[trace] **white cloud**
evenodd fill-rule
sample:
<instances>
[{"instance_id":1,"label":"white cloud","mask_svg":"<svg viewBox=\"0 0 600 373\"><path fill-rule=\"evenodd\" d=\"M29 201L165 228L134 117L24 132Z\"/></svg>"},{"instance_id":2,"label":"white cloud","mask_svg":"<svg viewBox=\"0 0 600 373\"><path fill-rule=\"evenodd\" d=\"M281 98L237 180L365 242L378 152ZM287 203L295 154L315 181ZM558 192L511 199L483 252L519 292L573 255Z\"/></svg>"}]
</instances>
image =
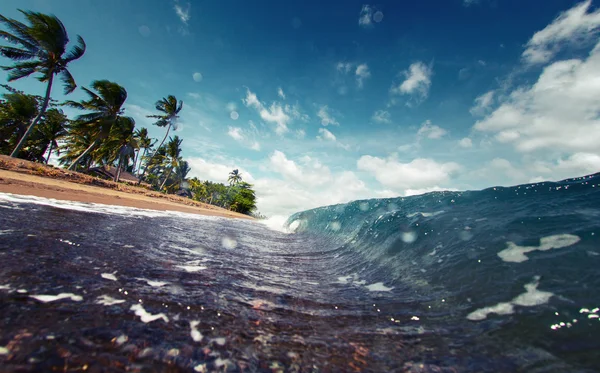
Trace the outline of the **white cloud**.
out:
<instances>
[{"instance_id":1,"label":"white cloud","mask_svg":"<svg viewBox=\"0 0 600 373\"><path fill-rule=\"evenodd\" d=\"M600 43L590 53L589 57L584 60L574 59L556 62L544 68L536 83L532 86L519 87L509 94L493 112L475 124L475 130L494 134L497 140L511 144L522 153L545 149L550 151L600 153L600 120L598 116L600 110L600 69Z\"/></svg>"},{"instance_id":2,"label":"white cloud","mask_svg":"<svg viewBox=\"0 0 600 373\"><path fill-rule=\"evenodd\" d=\"M199 72L195 72L192 77L195 82L201 82L203 78L203 75Z\"/></svg>"},{"instance_id":3,"label":"white cloud","mask_svg":"<svg viewBox=\"0 0 600 373\"><path fill-rule=\"evenodd\" d=\"M261 150L261 146L259 142L255 141L251 146L250 148L253 150L258 151L259 151Z\"/></svg>"},{"instance_id":4,"label":"white cloud","mask_svg":"<svg viewBox=\"0 0 600 373\"><path fill-rule=\"evenodd\" d=\"M303 167L292 160L288 159L284 152L277 150L275 150L270 157L270 169L280 174L285 178L293 181L302 185L314 186L318 186L328 182L331 180L331 173L328 167L324 166L318 161L314 161L309 157L305 158Z\"/></svg>"},{"instance_id":5,"label":"white cloud","mask_svg":"<svg viewBox=\"0 0 600 373\"><path fill-rule=\"evenodd\" d=\"M306 135L306 134L305 130L301 129L297 129L299 130L296 130L296 137L299 139L303 139Z\"/></svg>"},{"instance_id":6,"label":"white cloud","mask_svg":"<svg viewBox=\"0 0 600 373\"><path fill-rule=\"evenodd\" d=\"M229 127L228 134L231 137L236 140L240 141L244 139L243 135L242 134L242 129L239 127Z\"/></svg>"},{"instance_id":7,"label":"white cloud","mask_svg":"<svg viewBox=\"0 0 600 373\"><path fill-rule=\"evenodd\" d=\"M391 115L388 111L384 110L378 110L373 114L372 119L374 121L380 123L391 123Z\"/></svg>"},{"instance_id":8,"label":"white cloud","mask_svg":"<svg viewBox=\"0 0 600 373\"><path fill-rule=\"evenodd\" d=\"M470 148L473 146L471 138L465 137L458 142L460 147L465 148Z\"/></svg>"},{"instance_id":9,"label":"white cloud","mask_svg":"<svg viewBox=\"0 0 600 373\"><path fill-rule=\"evenodd\" d=\"M185 8L181 6L177 1L174 6L174 10L175 10L177 16L183 24L187 26L188 22L191 18L190 12L191 8L191 4L189 2L187 3Z\"/></svg>"},{"instance_id":10,"label":"white cloud","mask_svg":"<svg viewBox=\"0 0 600 373\"><path fill-rule=\"evenodd\" d=\"M491 106L493 105L495 92L492 90L485 93L476 98L474 106L470 109L470 113L475 116L482 116L488 113Z\"/></svg>"},{"instance_id":11,"label":"white cloud","mask_svg":"<svg viewBox=\"0 0 600 373\"><path fill-rule=\"evenodd\" d=\"M197 177L201 180L207 180L224 183L227 183L229 173L234 169L238 169L242 175L243 180L248 182L253 183L254 179L250 173L236 163L234 162L227 162L227 164L219 163L215 163L199 157L190 157L186 159L191 167L190 176L188 177Z\"/></svg>"},{"instance_id":12,"label":"white cloud","mask_svg":"<svg viewBox=\"0 0 600 373\"><path fill-rule=\"evenodd\" d=\"M361 64L357 66L355 73L356 75L357 85L359 88L363 88L364 80L370 77L371 75L367 64L365 63L366 64Z\"/></svg>"},{"instance_id":13,"label":"white cloud","mask_svg":"<svg viewBox=\"0 0 600 373\"><path fill-rule=\"evenodd\" d=\"M411 95L415 96L417 103L425 100L428 96L431 83L432 69L423 63L421 62L417 62L410 65L409 69L400 73L406 78L402 83L394 85L393 83L390 89L390 93L398 95Z\"/></svg>"},{"instance_id":14,"label":"white cloud","mask_svg":"<svg viewBox=\"0 0 600 373\"><path fill-rule=\"evenodd\" d=\"M335 142L337 140L335 135L328 130L324 128L319 128L319 132L321 135L322 136L317 136L318 139L324 140L331 141Z\"/></svg>"},{"instance_id":15,"label":"white cloud","mask_svg":"<svg viewBox=\"0 0 600 373\"><path fill-rule=\"evenodd\" d=\"M284 111L293 118L301 120L305 122L309 122L310 118L307 114L301 112L298 104L292 105L286 104L284 107Z\"/></svg>"},{"instance_id":16,"label":"white cloud","mask_svg":"<svg viewBox=\"0 0 600 373\"><path fill-rule=\"evenodd\" d=\"M323 105L319 110L317 114L317 115L321 120L321 124L325 126L332 125L339 125L339 122L329 113L329 109L327 105Z\"/></svg>"},{"instance_id":17,"label":"white cloud","mask_svg":"<svg viewBox=\"0 0 600 373\"><path fill-rule=\"evenodd\" d=\"M283 135L289 130L287 125L291 120L290 116L284 112L284 108L279 103L275 102L267 109L257 98L256 94L247 89L246 98L242 100L246 106L256 109L262 119L267 122L276 124L275 132L279 135Z\"/></svg>"},{"instance_id":18,"label":"white cloud","mask_svg":"<svg viewBox=\"0 0 600 373\"><path fill-rule=\"evenodd\" d=\"M357 162L358 169L369 172L384 186L393 190L402 190L428 188L436 187L442 183L448 182L453 175L460 170L460 166L456 162L439 163L431 159L421 158L417 158L408 163L403 163L392 157L385 159L368 155L364 155Z\"/></svg>"},{"instance_id":19,"label":"white cloud","mask_svg":"<svg viewBox=\"0 0 600 373\"><path fill-rule=\"evenodd\" d=\"M373 9L368 5L363 5L363 6L360 12L358 23L361 27L368 27L372 25L372 23Z\"/></svg>"},{"instance_id":20,"label":"white cloud","mask_svg":"<svg viewBox=\"0 0 600 373\"><path fill-rule=\"evenodd\" d=\"M417 137L426 137L430 139L439 139L443 137L447 132L446 130L436 125L433 125L429 119L422 124L417 133Z\"/></svg>"},{"instance_id":21,"label":"white cloud","mask_svg":"<svg viewBox=\"0 0 600 373\"><path fill-rule=\"evenodd\" d=\"M588 14L592 1L587 0L576 5L572 8L562 13L549 25L534 34L527 44L527 49L523 52L522 57L524 61L530 64L536 64L549 62L559 50L563 43L579 43L587 41L597 34L600 23L600 9Z\"/></svg>"},{"instance_id":22,"label":"white cloud","mask_svg":"<svg viewBox=\"0 0 600 373\"><path fill-rule=\"evenodd\" d=\"M337 71L345 74L350 72L352 68L352 63L350 63L338 62L336 66Z\"/></svg>"},{"instance_id":23,"label":"white cloud","mask_svg":"<svg viewBox=\"0 0 600 373\"><path fill-rule=\"evenodd\" d=\"M285 100L286 98L286 96L282 88L280 86L277 91L278 95L280 98Z\"/></svg>"}]
</instances>

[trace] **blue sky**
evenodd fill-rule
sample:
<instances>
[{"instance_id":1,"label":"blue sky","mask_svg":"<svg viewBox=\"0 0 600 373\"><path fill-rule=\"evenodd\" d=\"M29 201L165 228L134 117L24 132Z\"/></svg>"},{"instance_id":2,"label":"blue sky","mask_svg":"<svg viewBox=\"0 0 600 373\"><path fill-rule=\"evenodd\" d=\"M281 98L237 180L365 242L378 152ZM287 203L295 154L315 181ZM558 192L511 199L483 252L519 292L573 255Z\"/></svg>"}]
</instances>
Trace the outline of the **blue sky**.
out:
<instances>
[{"instance_id":1,"label":"blue sky","mask_svg":"<svg viewBox=\"0 0 600 373\"><path fill-rule=\"evenodd\" d=\"M596 48L600 23L599 3L588 1L547 0L543 2L514 0L381 1L373 4L362 1L183 1L3 0L0 14L22 20L17 8L56 14L63 21L72 39L79 33L89 45L85 56L71 65L71 71L79 86L87 86L95 79L110 79L124 86L129 94L125 111L157 138L164 133L145 116L153 113L153 102L170 93L185 101L177 134L183 138L184 155L192 167L191 176L224 182L230 169L239 168L244 178L256 185L259 210L268 215L286 215L304 209L362 198L402 196L443 189L462 190L578 176L600 170L600 47ZM45 86L30 77L13 85L28 92L42 94ZM59 86L52 97L63 100ZM68 98L82 98L80 89Z\"/></svg>"}]
</instances>

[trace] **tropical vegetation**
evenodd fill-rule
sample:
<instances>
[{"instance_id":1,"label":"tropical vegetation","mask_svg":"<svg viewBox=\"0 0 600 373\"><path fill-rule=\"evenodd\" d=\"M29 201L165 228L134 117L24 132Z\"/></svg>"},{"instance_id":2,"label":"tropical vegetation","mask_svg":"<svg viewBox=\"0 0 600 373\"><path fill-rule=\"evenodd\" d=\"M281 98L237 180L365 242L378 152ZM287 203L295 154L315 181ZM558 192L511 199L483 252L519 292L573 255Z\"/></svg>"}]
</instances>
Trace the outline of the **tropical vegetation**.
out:
<instances>
[{"instance_id":1,"label":"tropical vegetation","mask_svg":"<svg viewBox=\"0 0 600 373\"><path fill-rule=\"evenodd\" d=\"M64 83L64 95L74 92L77 86L68 66L85 55L86 45L82 37L77 35L75 44L69 48L70 39L63 23L55 16L29 11L20 11L25 19L25 23L0 15L0 39L8 45L0 45L0 54L13 62L11 66L1 66L7 72L9 82L35 75L45 86L45 96L30 95L7 85L0 85L6 92L0 95L0 153L42 163L56 162L70 170L108 177L118 182L126 172L131 176L126 180L166 193L177 194L246 214L254 214L256 209L256 196L251 184L244 181L238 169L232 170L228 176L228 185L188 177L191 171L189 163L184 159L182 145L185 140L177 136L169 136L172 130L176 130L179 116L184 104L172 94L162 98L154 104L158 114L147 116L156 120L153 124L166 130L161 140L151 138L147 128L137 128L134 118L126 115L125 104L128 97L127 90L118 83L103 79L91 81L89 88L80 87L87 98L78 101L70 100L59 102L52 99L52 88L56 76ZM69 119L63 110L64 107L77 110L78 114Z\"/></svg>"}]
</instances>

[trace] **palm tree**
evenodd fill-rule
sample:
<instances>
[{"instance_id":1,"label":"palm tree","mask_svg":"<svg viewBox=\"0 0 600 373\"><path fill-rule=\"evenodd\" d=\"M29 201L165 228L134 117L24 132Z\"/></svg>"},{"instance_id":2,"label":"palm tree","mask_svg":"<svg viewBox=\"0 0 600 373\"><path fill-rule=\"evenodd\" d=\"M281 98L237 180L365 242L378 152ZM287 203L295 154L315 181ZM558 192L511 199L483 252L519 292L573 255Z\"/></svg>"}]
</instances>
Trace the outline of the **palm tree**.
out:
<instances>
[{"instance_id":1,"label":"palm tree","mask_svg":"<svg viewBox=\"0 0 600 373\"><path fill-rule=\"evenodd\" d=\"M163 98L155 103L155 109L164 114L147 116L150 118L154 118L159 119L154 124L160 127L167 127L167 130L161 142L154 153L150 158L151 159L155 156L157 151L162 147L167 137L172 126L174 125L179 113L183 107L183 101L178 101L175 96L170 95L166 98ZM146 172L149 162L147 162L137 184L139 185Z\"/></svg>"},{"instance_id":2,"label":"palm tree","mask_svg":"<svg viewBox=\"0 0 600 373\"><path fill-rule=\"evenodd\" d=\"M231 186L232 185L237 184L241 182L242 180L241 174L238 169L234 169L229 175L228 180Z\"/></svg>"},{"instance_id":3,"label":"palm tree","mask_svg":"<svg viewBox=\"0 0 600 373\"><path fill-rule=\"evenodd\" d=\"M57 17L36 12L19 10L25 17L30 25L0 15L0 23L4 24L9 31L0 30L0 36L17 47L0 45L0 54L15 61L14 65L1 67L8 72L8 81L14 81L31 75L36 72L40 74L37 80L48 83L42 105L37 115L31 123L10 155L16 157L47 109L51 94L53 79L57 74L64 83L64 93L68 94L74 91L76 87L75 80L67 68L68 64L82 57L85 52L86 46L82 37L77 35L77 44L69 52L65 51L69 40L67 32L63 24Z\"/></svg>"},{"instance_id":4,"label":"palm tree","mask_svg":"<svg viewBox=\"0 0 600 373\"><path fill-rule=\"evenodd\" d=\"M152 139L148 136L148 132L147 128L142 128L135 131L134 135L137 140L138 145L137 150L134 161L133 169L132 172L137 172L138 159L144 159L147 151L153 144ZM143 148L143 152L140 158L140 153Z\"/></svg>"},{"instance_id":5,"label":"palm tree","mask_svg":"<svg viewBox=\"0 0 600 373\"><path fill-rule=\"evenodd\" d=\"M110 135L114 126L127 126L132 122L134 123L133 119L122 115L124 111L122 107L127 97L127 91L121 86L116 83L105 80L93 81L91 86L97 93L84 87L83 88L90 98L79 102L70 101L66 102L67 105L81 110L91 111L90 113L79 115L76 119L72 126L71 131L80 136L85 132L93 134L94 141L70 164L68 170L74 170L82 159L86 158L95 148Z\"/></svg>"},{"instance_id":6,"label":"palm tree","mask_svg":"<svg viewBox=\"0 0 600 373\"><path fill-rule=\"evenodd\" d=\"M35 97L24 93L15 91L15 92L3 94L0 103L0 153L9 154L11 150L27 130L27 127L33 118L37 117L38 113L38 103Z\"/></svg>"},{"instance_id":7,"label":"palm tree","mask_svg":"<svg viewBox=\"0 0 600 373\"><path fill-rule=\"evenodd\" d=\"M170 140L166 145L166 165L169 169L159 189L162 190L165 186L172 172L175 168L179 167L179 163L184 161L181 158L181 144L183 140L176 136L170 139Z\"/></svg>"},{"instance_id":8,"label":"palm tree","mask_svg":"<svg viewBox=\"0 0 600 373\"><path fill-rule=\"evenodd\" d=\"M67 133L66 126L69 120L62 110L56 109L50 109L46 111L43 121L38 126L40 139L42 143L42 148L41 155L48 153L47 157L44 161L44 163L48 163L52 154L55 149L60 155L58 140L65 136Z\"/></svg>"}]
</instances>

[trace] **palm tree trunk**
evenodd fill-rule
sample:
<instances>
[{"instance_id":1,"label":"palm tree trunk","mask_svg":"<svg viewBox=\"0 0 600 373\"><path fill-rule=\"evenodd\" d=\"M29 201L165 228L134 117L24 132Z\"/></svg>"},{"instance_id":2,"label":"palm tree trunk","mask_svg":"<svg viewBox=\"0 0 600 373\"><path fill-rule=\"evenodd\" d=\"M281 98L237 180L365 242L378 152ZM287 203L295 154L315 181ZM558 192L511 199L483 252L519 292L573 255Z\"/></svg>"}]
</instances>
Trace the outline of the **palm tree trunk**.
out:
<instances>
[{"instance_id":1,"label":"palm tree trunk","mask_svg":"<svg viewBox=\"0 0 600 373\"><path fill-rule=\"evenodd\" d=\"M134 159L133 169L132 170L132 174L135 174L137 169L137 163L138 157L141 151L141 149L138 149L136 152Z\"/></svg>"},{"instance_id":2,"label":"palm tree trunk","mask_svg":"<svg viewBox=\"0 0 600 373\"><path fill-rule=\"evenodd\" d=\"M51 142L50 144L47 158L45 162L47 165L49 162L49 160L52 154L53 149L53 145Z\"/></svg>"},{"instance_id":3,"label":"palm tree trunk","mask_svg":"<svg viewBox=\"0 0 600 373\"><path fill-rule=\"evenodd\" d=\"M162 184L161 185L159 190L161 190L163 189L171 174L173 170L173 167L170 167L169 171Z\"/></svg>"},{"instance_id":4,"label":"palm tree trunk","mask_svg":"<svg viewBox=\"0 0 600 373\"><path fill-rule=\"evenodd\" d=\"M116 168L115 169L115 173L113 179L114 182L118 182L119 181L120 173L122 162L122 156L119 156L119 161Z\"/></svg>"},{"instance_id":5,"label":"palm tree trunk","mask_svg":"<svg viewBox=\"0 0 600 373\"><path fill-rule=\"evenodd\" d=\"M41 119L45 112L49 103L51 92L53 82L54 74L52 70L49 71L50 74L46 91L45 97L41 108L38 114L26 131L12 152L10 156L13 157L17 157L22 148L25 144L27 139L33 130Z\"/></svg>"},{"instance_id":6,"label":"palm tree trunk","mask_svg":"<svg viewBox=\"0 0 600 373\"><path fill-rule=\"evenodd\" d=\"M83 158L89 154L94 147L98 144L100 140L98 138L74 161L72 163L68 168L68 170L75 170L75 169L77 165Z\"/></svg>"},{"instance_id":7,"label":"palm tree trunk","mask_svg":"<svg viewBox=\"0 0 600 373\"><path fill-rule=\"evenodd\" d=\"M167 137L171 127L171 124L170 121L165 135L159 146L156 149L154 153L150 159L154 158L154 157L160 148L164 143ZM147 170L149 161L145 166L141 176L139 178L137 185L140 185L143 177Z\"/></svg>"}]
</instances>

